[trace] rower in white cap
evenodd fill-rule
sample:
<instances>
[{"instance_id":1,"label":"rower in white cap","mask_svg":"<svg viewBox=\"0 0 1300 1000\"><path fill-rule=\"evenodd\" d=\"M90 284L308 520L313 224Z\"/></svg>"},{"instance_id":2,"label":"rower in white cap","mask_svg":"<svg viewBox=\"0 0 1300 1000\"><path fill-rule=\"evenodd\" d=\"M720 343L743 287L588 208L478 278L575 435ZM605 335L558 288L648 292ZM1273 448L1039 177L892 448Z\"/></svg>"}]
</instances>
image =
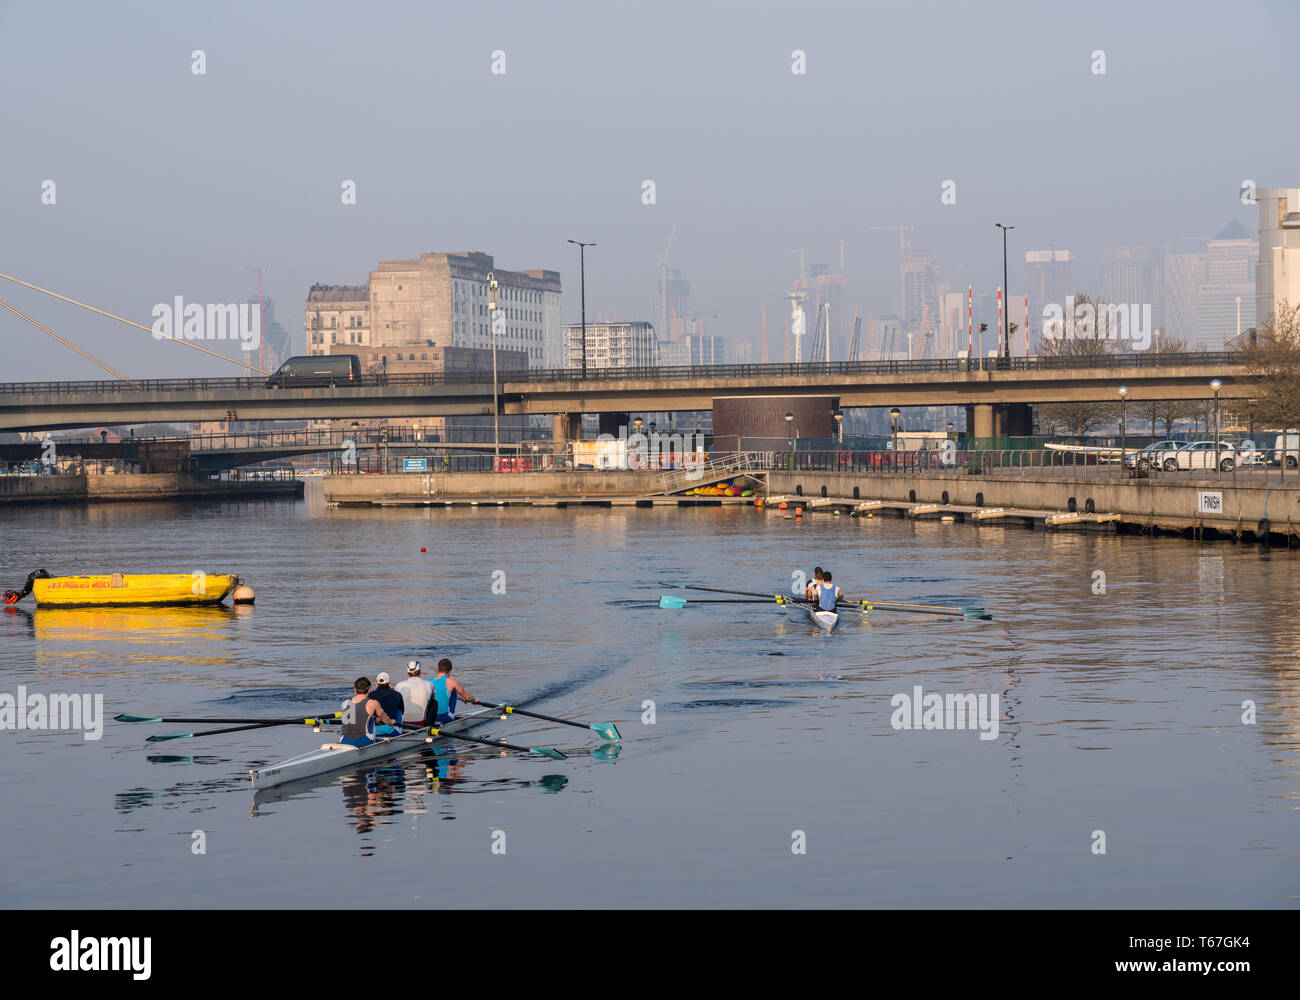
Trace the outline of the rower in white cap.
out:
<instances>
[{"instance_id":1,"label":"rower in white cap","mask_svg":"<svg viewBox=\"0 0 1300 1000\"><path fill-rule=\"evenodd\" d=\"M412 659L408 664L406 679L394 685L393 689L401 695L404 706L403 714L406 721L412 723L424 723L428 704L433 694L433 684L421 676L422 668L420 661Z\"/></svg>"},{"instance_id":2,"label":"rower in white cap","mask_svg":"<svg viewBox=\"0 0 1300 1000\"><path fill-rule=\"evenodd\" d=\"M388 673L381 671L376 676L376 686L369 694L369 699L376 701L386 714L394 720L395 725L376 725L374 734L378 737L397 735L402 732L403 712L403 697L389 685L390 678Z\"/></svg>"}]
</instances>

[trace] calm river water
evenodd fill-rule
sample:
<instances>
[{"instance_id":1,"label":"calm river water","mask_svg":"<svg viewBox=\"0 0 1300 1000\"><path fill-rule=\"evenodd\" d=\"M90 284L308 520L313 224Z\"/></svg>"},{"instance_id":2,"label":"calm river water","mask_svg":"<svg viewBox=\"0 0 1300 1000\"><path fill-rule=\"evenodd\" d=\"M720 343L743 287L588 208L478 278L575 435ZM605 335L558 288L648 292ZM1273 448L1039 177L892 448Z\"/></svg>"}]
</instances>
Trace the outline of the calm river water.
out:
<instances>
[{"instance_id":1,"label":"calm river water","mask_svg":"<svg viewBox=\"0 0 1300 1000\"><path fill-rule=\"evenodd\" d=\"M277 716L333 710L356 676L450 656L469 691L565 717L618 723L625 740L618 756L601 755L595 735L515 717L479 732L564 750L565 762L489 750L414 751L369 772L336 774L282 794L253 796L246 773L326 741L301 725L149 745L144 736L202 726L106 724L98 742L71 731L0 731L0 905L45 907L319 906L333 888L367 880L376 900L453 906L810 907L1294 907L1300 897L1300 553L1243 546L816 515L801 524L752 510L327 510L313 480L306 501L0 510L0 586L19 586L28 573L236 571L258 590L255 610L33 611L31 599L0 613L0 692L102 693L105 715ZM776 605L704 604L660 611L661 579L775 593L816 564L827 564L848 596L905 601L983 601L994 622L877 614L824 635ZM996 696L996 739L972 729L896 729L892 698L921 692Z\"/></svg>"}]
</instances>

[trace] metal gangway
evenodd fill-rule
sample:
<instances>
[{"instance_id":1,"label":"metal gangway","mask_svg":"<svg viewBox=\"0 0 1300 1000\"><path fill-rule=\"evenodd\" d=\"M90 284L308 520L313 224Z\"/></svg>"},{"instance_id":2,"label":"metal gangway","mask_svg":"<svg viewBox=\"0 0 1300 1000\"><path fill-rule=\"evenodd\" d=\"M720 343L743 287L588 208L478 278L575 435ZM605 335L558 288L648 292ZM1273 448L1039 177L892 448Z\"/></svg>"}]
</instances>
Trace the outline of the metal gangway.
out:
<instances>
[{"instance_id":1,"label":"metal gangway","mask_svg":"<svg viewBox=\"0 0 1300 1000\"><path fill-rule=\"evenodd\" d=\"M775 452L737 452L724 455L681 469L663 473L658 476L661 494L667 495L698 487L707 486L743 473L760 473L772 468L775 461Z\"/></svg>"}]
</instances>

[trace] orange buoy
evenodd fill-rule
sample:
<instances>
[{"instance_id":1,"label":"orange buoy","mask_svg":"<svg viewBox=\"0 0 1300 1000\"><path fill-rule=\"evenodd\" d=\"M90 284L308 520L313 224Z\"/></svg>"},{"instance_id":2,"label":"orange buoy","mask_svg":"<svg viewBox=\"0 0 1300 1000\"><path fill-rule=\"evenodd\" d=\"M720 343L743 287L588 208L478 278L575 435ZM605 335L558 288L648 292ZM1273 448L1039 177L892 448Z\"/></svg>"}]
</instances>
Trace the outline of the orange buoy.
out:
<instances>
[{"instance_id":1,"label":"orange buoy","mask_svg":"<svg viewBox=\"0 0 1300 1000\"><path fill-rule=\"evenodd\" d=\"M781 501L778 509L783 511L787 510L788 506L787 502Z\"/></svg>"},{"instance_id":2,"label":"orange buoy","mask_svg":"<svg viewBox=\"0 0 1300 1000\"><path fill-rule=\"evenodd\" d=\"M426 552L426 548L425 547L421 547L420 550L421 553L425 553Z\"/></svg>"},{"instance_id":3,"label":"orange buoy","mask_svg":"<svg viewBox=\"0 0 1300 1000\"><path fill-rule=\"evenodd\" d=\"M247 604L252 605L255 601L255 593L252 587L246 584L242 584L234 590L232 597L235 604Z\"/></svg>"}]
</instances>

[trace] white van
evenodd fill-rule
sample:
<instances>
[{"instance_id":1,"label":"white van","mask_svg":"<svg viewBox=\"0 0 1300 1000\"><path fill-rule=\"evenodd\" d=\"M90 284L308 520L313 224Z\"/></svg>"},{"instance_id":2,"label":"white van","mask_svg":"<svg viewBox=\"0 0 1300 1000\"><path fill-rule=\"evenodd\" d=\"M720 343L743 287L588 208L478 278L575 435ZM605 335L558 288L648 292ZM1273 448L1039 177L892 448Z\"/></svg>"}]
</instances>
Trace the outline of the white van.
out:
<instances>
[{"instance_id":1,"label":"white van","mask_svg":"<svg viewBox=\"0 0 1300 1000\"><path fill-rule=\"evenodd\" d=\"M1283 434L1277 434L1274 446L1275 450L1274 459L1275 464L1281 464L1284 453L1286 468L1296 468L1300 463L1300 433L1293 429L1289 429Z\"/></svg>"}]
</instances>

